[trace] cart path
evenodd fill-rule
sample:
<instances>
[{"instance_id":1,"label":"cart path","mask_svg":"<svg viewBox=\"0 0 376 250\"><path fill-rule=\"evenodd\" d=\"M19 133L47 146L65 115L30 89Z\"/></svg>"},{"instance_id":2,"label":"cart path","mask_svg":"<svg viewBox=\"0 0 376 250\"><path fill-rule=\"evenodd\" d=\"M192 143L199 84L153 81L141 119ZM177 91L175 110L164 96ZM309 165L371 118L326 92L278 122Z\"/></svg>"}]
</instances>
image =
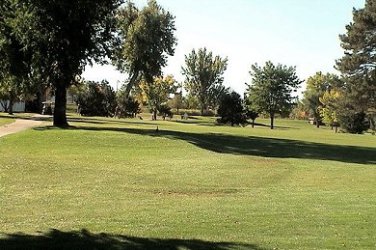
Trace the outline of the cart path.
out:
<instances>
[{"instance_id":1,"label":"cart path","mask_svg":"<svg viewBox=\"0 0 376 250\"><path fill-rule=\"evenodd\" d=\"M29 129L34 127L41 126L46 118L49 118L49 116L35 115L30 119L16 119L16 121L12 123L4 125L5 126L0 126L0 137L6 136L7 135L12 134Z\"/></svg>"}]
</instances>

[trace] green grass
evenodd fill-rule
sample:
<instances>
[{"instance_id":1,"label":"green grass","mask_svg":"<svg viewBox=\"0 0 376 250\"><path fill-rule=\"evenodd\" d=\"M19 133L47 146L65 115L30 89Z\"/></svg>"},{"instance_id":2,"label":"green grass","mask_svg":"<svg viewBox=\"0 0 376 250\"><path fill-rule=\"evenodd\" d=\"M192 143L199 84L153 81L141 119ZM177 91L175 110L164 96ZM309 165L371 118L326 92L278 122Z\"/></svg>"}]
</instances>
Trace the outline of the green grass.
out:
<instances>
[{"instance_id":1,"label":"green grass","mask_svg":"<svg viewBox=\"0 0 376 250\"><path fill-rule=\"evenodd\" d=\"M12 115L10 115L6 113L0 113L0 126L6 125L14 122L16 120L14 119L23 118L29 118L34 114L28 113L15 113Z\"/></svg>"},{"instance_id":2,"label":"green grass","mask_svg":"<svg viewBox=\"0 0 376 250\"><path fill-rule=\"evenodd\" d=\"M272 131L266 127L246 128L213 125L213 119L201 118L197 120L156 122L144 120L125 120L98 118L82 118L72 116L71 121L72 128L64 130L49 127L39 128L0 138L0 226L3 238L0 242L0 249L21 249L23 245L31 245L35 248L62 249L74 248L101 249L294 249L376 249L376 136L364 135L336 134L328 128L317 129L303 121L277 120L277 129ZM257 122L268 123L266 119ZM154 132L158 125L159 133Z\"/></svg>"},{"instance_id":3,"label":"green grass","mask_svg":"<svg viewBox=\"0 0 376 250\"><path fill-rule=\"evenodd\" d=\"M2 126L8 124L9 124L15 121L15 120L12 116L3 114L4 113L0 113L0 126Z\"/></svg>"}]
</instances>

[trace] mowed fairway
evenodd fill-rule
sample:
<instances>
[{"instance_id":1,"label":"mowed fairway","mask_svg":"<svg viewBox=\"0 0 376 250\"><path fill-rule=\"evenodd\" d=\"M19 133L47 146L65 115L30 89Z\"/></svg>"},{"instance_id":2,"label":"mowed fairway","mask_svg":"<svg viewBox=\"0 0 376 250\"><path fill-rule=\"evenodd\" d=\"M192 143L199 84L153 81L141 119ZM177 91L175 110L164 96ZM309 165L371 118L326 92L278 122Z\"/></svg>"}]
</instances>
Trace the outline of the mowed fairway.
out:
<instances>
[{"instance_id":1,"label":"mowed fairway","mask_svg":"<svg viewBox=\"0 0 376 250\"><path fill-rule=\"evenodd\" d=\"M376 249L376 137L369 134L362 135L336 134L328 128L317 129L303 121L289 121L277 120L274 132L266 127L246 128L217 126L209 119L158 122L146 121L72 117L70 123L73 128L63 130L50 127L39 128L0 138L0 230L3 234L0 238L0 249L21 249L23 245L31 245L35 248L76 249L91 246L98 249L312 249ZM158 124L159 132L154 131Z\"/></svg>"}]
</instances>

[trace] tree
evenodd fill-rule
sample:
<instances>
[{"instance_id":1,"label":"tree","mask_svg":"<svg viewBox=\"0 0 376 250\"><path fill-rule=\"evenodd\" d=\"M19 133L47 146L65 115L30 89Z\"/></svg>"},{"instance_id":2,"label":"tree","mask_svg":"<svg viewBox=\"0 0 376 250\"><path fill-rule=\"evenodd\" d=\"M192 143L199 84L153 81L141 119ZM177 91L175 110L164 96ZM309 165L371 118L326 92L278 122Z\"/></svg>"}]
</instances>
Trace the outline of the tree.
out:
<instances>
[{"instance_id":1,"label":"tree","mask_svg":"<svg viewBox=\"0 0 376 250\"><path fill-rule=\"evenodd\" d=\"M201 114L202 116L204 114L204 110L207 110L212 98L214 91L222 89L222 85L224 80L223 75L227 67L227 58L222 59L220 56L215 56L205 48L200 48L197 52L194 50L187 56L185 56L185 65L182 69L182 72L185 77L185 87L190 95L197 96L200 104Z\"/></svg>"},{"instance_id":2,"label":"tree","mask_svg":"<svg viewBox=\"0 0 376 250\"><path fill-rule=\"evenodd\" d=\"M104 63L104 56L111 56L112 43L116 29L115 12L122 2L122 0L78 0L74 1L58 0L30 0L28 1L14 0L17 7L15 20L17 24L13 32L20 37L23 47L28 48L32 51L31 66L35 75L37 75L41 82L48 83L52 85L55 91L55 106L53 122L54 126L64 127L68 125L66 117L66 96L67 88L79 79L80 75L88 63L97 62Z\"/></svg>"},{"instance_id":3,"label":"tree","mask_svg":"<svg viewBox=\"0 0 376 250\"><path fill-rule=\"evenodd\" d=\"M199 102L197 96L191 95L193 94L187 94L189 95L185 96L183 100L185 108L190 109L198 109L199 107Z\"/></svg>"},{"instance_id":4,"label":"tree","mask_svg":"<svg viewBox=\"0 0 376 250\"><path fill-rule=\"evenodd\" d=\"M295 106L292 110L289 117L290 119L305 120L308 118L307 110L305 105L302 101L298 100L297 104Z\"/></svg>"},{"instance_id":5,"label":"tree","mask_svg":"<svg viewBox=\"0 0 376 250\"><path fill-rule=\"evenodd\" d=\"M276 114L281 114L287 109L291 108L294 99L291 94L294 90L296 92L297 89L302 82L297 76L295 67L289 67L279 64L276 67L272 62L268 61L263 68L256 64L252 65L250 73L252 77L252 84L248 88L248 94L252 102L252 107L257 111L269 114L271 121L270 129L274 129L274 119Z\"/></svg>"},{"instance_id":6,"label":"tree","mask_svg":"<svg viewBox=\"0 0 376 250\"><path fill-rule=\"evenodd\" d=\"M16 25L17 17L16 12L18 11L18 7L15 3L15 1L5 0L0 5L0 55L1 53L0 62L0 100L7 101L9 102L2 103L3 108L11 115L13 112L13 104L24 95L28 92L27 85L28 79L31 72L30 66L30 50L22 45L20 38L14 31Z\"/></svg>"},{"instance_id":7,"label":"tree","mask_svg":"<svg viewBox=\"0 0 376 250\"><path fill-rule=\"evenodd\" d=\"M128 117L135 118L137 114L141 113L140 103L138 100L131 96L126 97L126 87L124 84L117 93L117 104L116 115L119 117Z\"/></svg>"},{"instance_id":8,"label":"tree","mask_svg":"<svg viewBox=\"0 0 376 250\"><path fill-rule=\"evenodd\" d=\"M218 109L222 98L226 95L230 94L230 88L223 85L217 85L210 89L209 94L209 105L210 105L212 109L216 110Z\"/></svg>"},{"instance_id":9,"label":"tree","mask_svg":"<svg viewBox=\"0 0 376 250\"><path fill-rule=\"evenodd\" d=\"M244 97L245 113L247 119L251 119L252 121L252 127L253 129L255 125L255 121L259 116L259 114L257 110L255 110L252 104L252 100L250 98L247 94L248 93L244 93Z\"/></svg>"},{"instance_id":10,"label":"tree","mask_svg":"<svg viewBox=\"0 0 376 250\"><path fill-rule=\"evenodd\" d=\"M167 104L162 104L158 109L159 115L162 116L163 120L167 119L165 118L167 117L172 118L173 116L173 114L171 110L171 106L170 108Z\"/></svg>"},{"instance_id":11,"label":"tree","mask_svg":"<svg viewBox=\"0 0 376 250\"><path fill-rule=\"evenodd\" d=\"M316 74L308 78L306 82L306 90L304 93L304 97L303 102L306 108L309 113L314 119L317 128L319 128L322 121L321 111L324 105L320 102L320 98L322 98L325 92L329 90L332 83L337 77L337 76L330 74L324 74L321 72L317 72Z\"/></svg>"},{"instance_id":12,"label":"tree","mask_svg":"<svg viewBox=\"0 0 376 250\"><path fill-rule=\"evenodd\" d=\"M183 106L183 101L182 84L180 83L178 83L176 88L177 88L172 99L169 102L169 106L176 109L176 113L179 113L179 111Z\"/></svg>"},{"instance_id":13,"label":"tree","mask_svg":"<svg viewBox=\"0 0 376 250\"><path fill-rule=\"evenodd\" d=\"M129 117L134 118L138 115L137 114L141 113L140 103L136 100L131 97L126 98L128 99L122 99L118 100L118 112L119 117Z\"/></svg>"},{"instance_id":14,"label":"tree","mask_svg":"<svg viewBox=\"0 0 376 250\"><path fill-rule=\"evenodd\" d=\"M116 95L113 89L106 80L99 83L91 81L86 84L86 90L79 93L77 103L79 108L79 112L81 115L92 116L103 116L110 117L114 115L116 106Z\"/></svg>"},{"instance_id":15,"label":"tree","mask_svg":"<svg viewBox=\"0 0 376 250\"><path fill-rule=\"evenodd\" d=\"M153 115L151 119L156 120L157 118L157 112L161 110L162 105L167 103L171 94L175 93L176 89L176 80L170 75L165 77L156 77L153 83L149 83L144 80L141 84L141 88L145 94L147 98L148 106Z\"/></svg>"},{"instance_id":16,"label":"tree","mask_svg":"<svg viewBox=\"0 0 376 250\"><path fill-rule=\"evenodd\" d=\"M337 68L340 70L345 81L345 89L347 100L351 102L354 113L365 113L373 126L374 127L376 119L376 63L375 59L376 55L376 35L375 31L376 23L376 0L366 0L365 8L353 10L353 22L346 26L347 34L340 35L341 45L345 52L343 57L337 61Z\"/></svg>"},{"instance_id":17,"label":"tree","mask_svg":"<svg viewBox=\"0 0 376 250\"><path fill-rule=\"evenodd\" d=\"M338 108L340 104L341 100L343 100L343 94L344 94L342 90L338 88L331 88L327 90L326 90L322 96L320 98L320 102L323 106L320 110L320 115L325 123L330 125L332 128L335 127L337 132L337 128L339 125L339 121L337 113L338 113Z\"/></svg>"},{"instance_id":18,"label":"tree","mask_svg":"<svg viewBox=\"0 0 376 250\"><path fill-rule=\"evenodd\" d=\"M149 0L147 6L140 10L130 1L118 11L117 17L119 32L119 36L120 40L118 44L113 62L121 72L129 73L129 80L125 91L127 97L134 85L142 78L149 84L153 83L154 77L162 76L162 68L167 65L167 56L173 56L176 43L176 39L174 35L175 27L175 18L170 12L166 11L154 0Z\"/></svg>"},{"instance_id":19,"label":"tree","mask_svg":"<svg viewBox=\"0 0 376 250\"><path fill-rule=\"evenodd\" d=\"M224 124L230 123L231 125L232 126L247 123L244 106L243 105L243 101L238 93L237 93L233 91L233 92L224 95L221 99L217 113L217 114L220 118L217 121Z\"/></svg>"}]
</instances>

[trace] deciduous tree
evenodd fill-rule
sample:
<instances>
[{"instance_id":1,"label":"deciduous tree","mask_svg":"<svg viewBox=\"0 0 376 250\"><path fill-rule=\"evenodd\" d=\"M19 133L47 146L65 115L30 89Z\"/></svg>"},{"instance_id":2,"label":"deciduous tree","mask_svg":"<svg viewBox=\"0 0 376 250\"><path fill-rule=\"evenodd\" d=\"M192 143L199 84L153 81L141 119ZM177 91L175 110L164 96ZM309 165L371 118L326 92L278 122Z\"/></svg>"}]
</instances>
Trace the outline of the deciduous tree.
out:
<instances>
[{"instance_id":1,"label":"deciduous tree","mask_svg":"<svg viewBox=\"0 0 376 250\"><path fill-rule=\"evenodd\" d=\"M149 83L145 81L142 82L140 86L144 93L147 98L147 102L150 110L152 112L153 116L152 115L153 120L156 120L158 111L161 112L162 105L167 103L171 94L175 93L177 87L176 84L176 80L170 75L165 77L156 77L153 83Z\"/></svg>"},{"instance_id":2,"label":"deciduous tree","mask_svg":"<svg viewBox=\"0 0 376 250\"><path fill-rule=\"evenodd\" d=\"M182 72L185 77L185 87L189 94L197 97L200 104L201 114L202 116L207 109L214 96L224 90L223 85L222 86L224 79L223 75L227 67L227 58L222 58L219 56L213 56L213 53L208 51L205 47L197 50L193 50L190 54L185 56L185 66L182 67Z\"/></svg>"},{"instance_id":3,"label":"deciduous tree","mask_svg":"<svg viewBox=\"0 0 376 250\"><path fill-rule=\"evenodd\" d=\"M30 0L26 1L22 0L13 0L17 6L15 22L17 23L13 32L19 36L23 47L33 50L31 64L34 74L38 75L40 81L51 84L55 90L55 106L53 122L55 126L63 127L68 125L66 117L66 96L67 88L77 80L87 64L94 62L104 62L104 58L111 55L112 43L116 29L115 14L117 9L123 0L78 0L74 1L58 0Z\"/></svg>"},{"instance_id":4,"label":"deciduous tree","mask_svg":"<svg viewBox=\"0 0 376 250\"><path fill-rule=\"evenodd\" d=\"M294 99L292 95L292 92L296 91L299 86L302 82L296 74L296 68L279 64L275 66L272 62L269 61L262 67L257 64L252 65L250 73L252 77L252 83L248 88L248 94L252 101L252 105L255 110L269 114L271 121L270 129L274 129L274 119L276 114L280 114L291 107Z\"/></svg>"},{"instance_id":5,"label":"deciduous tree","mask_svg":"<svg viewBox=\"0 0 376 250\"><path fill-rule=\"evenodd\" d=\"M319 128L322 122L322 118L321 111L324 107L320 100L323 96L330 88L333 83L338 77L334 75L330 74L324 74L321 72L317 72L316 74L308 78L306 82L306 89L304 93L304 97L303 101L304 105L309 113L311 117L313 117L317 128Z\"/></svg>"},{"instance_id":6,"label":"deciduous tree","mask_svg":"<svg viewBox=\"0 0 376 250\"><path fill-rule=\"evenodd\" d=\"M127 97L136 83L140 82L141 78L150 84L154 82L154 77L162 76L162 68L167 65L167 57L174 55L174 49L177 41L174 35L175 29L175 17L169 12L165 10L154 0L149 0L147 6L140 10L135 5L132 1L128 1L126 5L119 10L117 14L117 18L119 31L119 45L116 50L115 56L113 62L121 72L128 73L129 77L126 90Z\"/></svg>"},{"instance_id":7,"label":"deciduous tree","mask_svg":"<svg viewBox=\"0 0 376 250\"><path fill-rule=\"evenodd\" d=\"M14 102L18 100L22 95L26 95L27 89L28 91L27 85L31 85L29 80L31 72L30 61L31 51L22 44L21 38L15 31L19 18L17 12L20 11L15 1L5 0L0 5L0 83L0 100L3 100L2 107L10 114L12 114Z\"/></svg>"}]
</instances>

